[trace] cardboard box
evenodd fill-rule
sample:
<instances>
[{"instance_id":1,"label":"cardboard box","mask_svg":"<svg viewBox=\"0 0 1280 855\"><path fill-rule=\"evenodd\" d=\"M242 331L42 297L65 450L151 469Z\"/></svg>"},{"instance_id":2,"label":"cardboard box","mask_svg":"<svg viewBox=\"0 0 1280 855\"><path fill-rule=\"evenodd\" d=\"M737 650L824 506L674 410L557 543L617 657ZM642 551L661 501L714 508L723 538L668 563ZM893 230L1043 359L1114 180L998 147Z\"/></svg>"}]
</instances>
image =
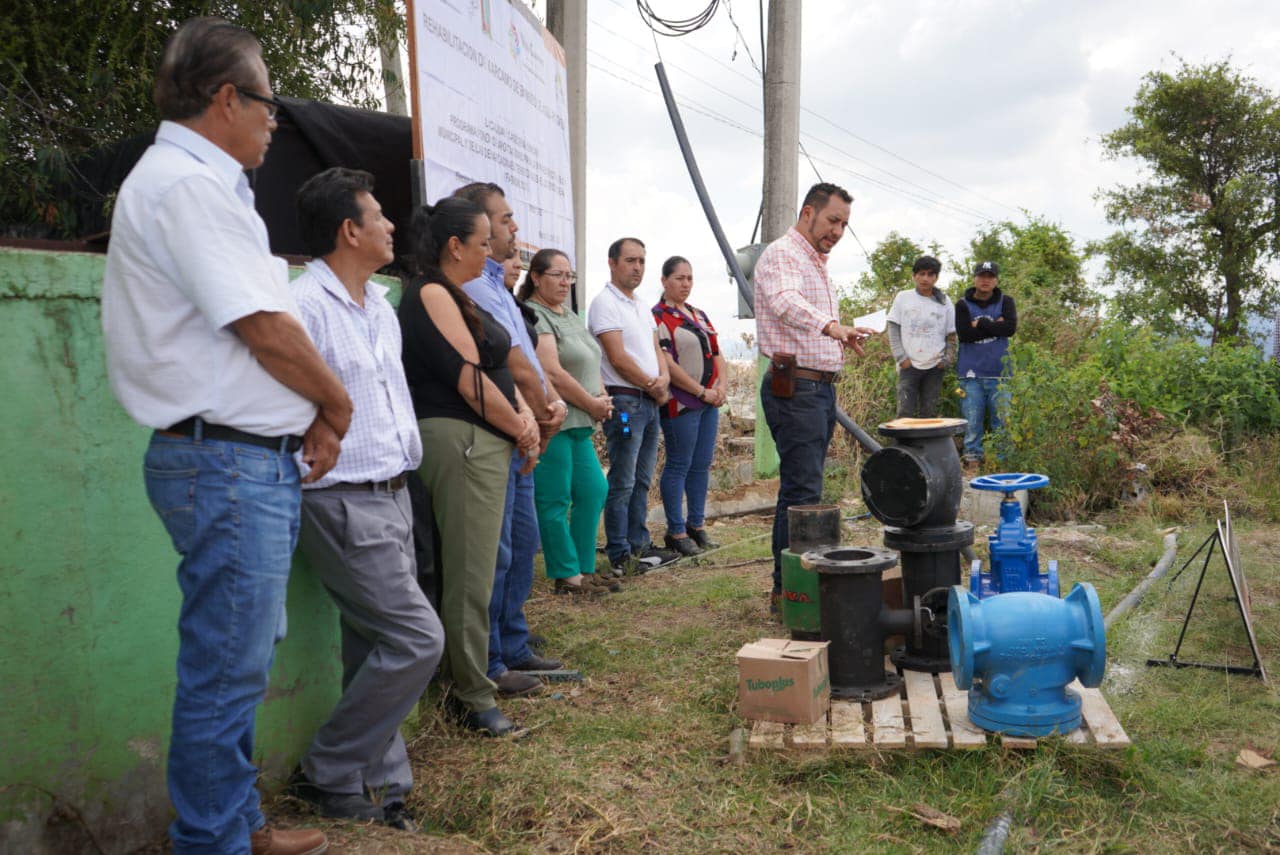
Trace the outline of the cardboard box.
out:
<instances>
[{"instance_id":1,"label":"cardboard box","mask_svg":"<svg viewBox=\"0 0 1280 855\"><path fill-rule=\"evenodd\" d=\"M744 718L789 723L811 724L824 717L830 705L830 684L827 653L828 642L798 641L766 638L743 646L737 653L739 672L739 712Z\"/></svg>"}]
</instances>

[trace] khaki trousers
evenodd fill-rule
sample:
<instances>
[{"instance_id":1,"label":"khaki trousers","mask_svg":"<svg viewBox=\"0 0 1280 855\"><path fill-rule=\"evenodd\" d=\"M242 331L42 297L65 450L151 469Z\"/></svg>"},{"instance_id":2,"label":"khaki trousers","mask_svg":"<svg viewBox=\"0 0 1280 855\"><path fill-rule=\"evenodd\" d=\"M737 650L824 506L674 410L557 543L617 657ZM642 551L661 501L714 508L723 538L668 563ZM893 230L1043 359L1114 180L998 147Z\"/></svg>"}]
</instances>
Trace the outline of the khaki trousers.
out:
<instances>
[{"instance_id":1,"label":"khaki trousers","mask_svg":"<svg viewBox=\"0 0 1280 855\"><path fill-rule=\"evenodd\" d=\"M442 591L439 615L445 631L444 665L456 700L477 713L494 707L496 686L487 676L489 636L489 609L513 444L477 426L452 418L429 418L418 421L425 456L418 472L432 499L433 513L441 538L440 568Z\"/></svg>"}]
</instances>

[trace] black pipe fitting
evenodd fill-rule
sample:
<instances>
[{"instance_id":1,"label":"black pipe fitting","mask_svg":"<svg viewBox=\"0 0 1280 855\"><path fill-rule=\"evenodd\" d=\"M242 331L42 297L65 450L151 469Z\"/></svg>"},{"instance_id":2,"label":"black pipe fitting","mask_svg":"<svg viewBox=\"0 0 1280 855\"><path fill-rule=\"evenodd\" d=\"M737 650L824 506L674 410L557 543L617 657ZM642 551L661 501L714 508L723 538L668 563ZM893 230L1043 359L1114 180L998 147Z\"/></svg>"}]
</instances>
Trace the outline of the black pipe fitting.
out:
<instances>
[{"instance_id":1,"label":"black pipe fitting","mask_svg":"<svg viewBox=\"0 0 1280 855\"><path fill-rule=\"evenodd\" d=\"M902 681L899 675L884 668L884 637L907 631L914 621L909 610L891 610L884 604L882 594L882 573L897 564L897 557L891 551L874 547L837 547L820 548L804 554L804 562L818 572L822 639L829 642L828 663L833 698L867 702L898 693Z\"/></svg>"},{"instance_id":2,"label":"black pipe fitting","mask_svg":"<svg viewBox=\"0 0 1280 855\"><path fill-rule=\"evenodd\" d=\"M911 617L910 631L904 632L907 643L891 653L894 663L905 669L938 672L951 670L946 623L948 589L961 581L960 551L973 543L973 524L956 520L963 492L961 465L953 438L966 428L963 419L900 419L877 426L880 434L896 442L869 457L862 469L862 495L869 511L884 524L884 546L901 554L904 608Z\"/></svg>"}]
</instances>

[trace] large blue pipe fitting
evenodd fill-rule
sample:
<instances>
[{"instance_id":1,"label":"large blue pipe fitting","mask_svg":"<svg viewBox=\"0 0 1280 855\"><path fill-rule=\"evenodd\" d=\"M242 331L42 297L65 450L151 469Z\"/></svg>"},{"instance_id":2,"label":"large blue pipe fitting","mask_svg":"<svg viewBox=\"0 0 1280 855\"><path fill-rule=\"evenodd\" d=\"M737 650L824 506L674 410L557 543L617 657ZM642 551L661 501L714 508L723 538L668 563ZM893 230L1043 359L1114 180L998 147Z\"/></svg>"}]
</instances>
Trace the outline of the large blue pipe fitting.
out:
<instances>
[{"instance_id":1,"label":"large blue pipe fitting","mask_svg":"<svg viewBox=\"0 0 1280 855\"><path fill-rule=\"evenodd\" d=\"M1105 673L1106 653L1103 615L1095 589L1087 583L1077 583L1065 599L1029 592L1006 593L981 600L959 585L950 590L948 601L949 648L954 679L959 688L968 690L968 718L982 729L1017 736L1036 737L1073 731L1081 724L1081 699L1065 687L1077 678L1084 687L1098 687Z\"/></svg>"},{"instance_id":2,"label":"large blue pipe fitting","mask_svg":"<svg viewBox=\"0 0 1280 855\"><path fill-rule=\"evenodd\" d=\"M1000 523L995 533L988 536L990 556L990 571L982 572L980 561L973 561L970 572L970 591L980 599L1003 593L1022 592L1037 592L1057 598L1060 592L1057 561L1049 561L1046 574L1040 572L1037 538L1034 529L1028 527L1016 496L1018 490L1036 489L1050 484L1047 476L1031 473L1002 473L975 478L970 483L972 489L1003 492L1005 496L1000 506Z\"/></svg>"}]
</instances>

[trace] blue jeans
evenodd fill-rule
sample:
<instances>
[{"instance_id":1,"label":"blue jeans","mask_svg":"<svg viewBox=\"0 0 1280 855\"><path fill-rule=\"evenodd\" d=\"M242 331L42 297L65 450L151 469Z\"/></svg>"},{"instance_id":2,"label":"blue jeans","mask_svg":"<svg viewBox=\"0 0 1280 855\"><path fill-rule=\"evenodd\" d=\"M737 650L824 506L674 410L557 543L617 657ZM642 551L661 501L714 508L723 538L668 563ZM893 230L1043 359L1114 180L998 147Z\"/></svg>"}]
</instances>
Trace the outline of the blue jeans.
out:
<instances>
[{"instance_id":1,"label":"blue jeans","mask_svg":"<svg viewBox=\"0 0 1280 855\"><path fill-rule=\"evenodd\" d=\"M603 423L607 454L610 463L604 517L607 542L606 551L611 562L626 558L630 553L643 551L651 543L646 524L648 494L656 462L660 426L657 406L651 398L628 395L616 395L612 398L614 410L612 416ZM623 436L621 418L623 412L629 416L630 437Z\"/></svg>"},{"instance_id":2,"label":"blue jeans","mask_svg":"<svg viewBox=\"0 0 1280 855\"><path fill-rule=\"evenodd\" d=\"M963 457L967 460L985 460L983 440L984 436L984 419L989 421L991 433L996 434L1003 428L1002 413L1009 407L1009 392L1001 386L1000 378L961 378L960 382L964 395L961 401L962 413L967 422L963 446ZM997 447L997 457L1003 459L1003 451Z\"/></svg>"},{"instance_id":3,"label":"blue jeans","mask_svg":"<svg viewBox=\"0 0 1280 855\"><path fill-rule=\"evenodd\" d=\"M246 444L154 435L144 460L146 493L181 557L177 577L183 597L180 615L176 689L168 764L168 789L177 817L169 829L174 853L249 853L249 835L265 824L255 787L256 771L252 761L255 711L264 696L275 645L284 635L286 585L299 528L300 478L293 456Z\"/></svg>"},{"instance_id":4,"label":"blue jeans","mask_svg":"<svg viewBox=\"0 0 1280 855\"><path fill-rule=\"evenodd\" d=\"M674 535L686 532L686 522L683 511L686 498L688 505L688 524L694 528L703 528L710 467L715 447L718 423L718 407L708 406L695 410L688 410L673 418L660 419L665 442L666 457L660 483L668 533Z\"/></svg>"},{"instance_id":5,"label":"blue jeans","mask_svg":"<svg viewBox=\"0 0 1280 855\"><path fill-rule=\"evenodd\" d=\"M534 557L540 545L534 501L534 483L532 474L519 474L524 458L516 452L511 458L493 587L489 607L489 646L487 676L493 680L512 666L522 664L533 655L528 645L529 629L523 609L532 589L534 572Z\"/></svg>"},{"instance_id":6,"label":"blue jeans","mask_svg":"<svg viewBox=\"0 0 1280 855\"><path fill-rule=\"evenodd\" d=\"M787 511L791 506L821 503L825 457L835 426L835 398L833 385L805 379L794 380L794 396L786 399L774 397L770 389L770 375L766 374L761 387L761 405L780 459L779 477L780 481L773 528L772 546L774 559L773 591L781 591L781 553L789 544Z\"/></svg>"}]
</instances>

